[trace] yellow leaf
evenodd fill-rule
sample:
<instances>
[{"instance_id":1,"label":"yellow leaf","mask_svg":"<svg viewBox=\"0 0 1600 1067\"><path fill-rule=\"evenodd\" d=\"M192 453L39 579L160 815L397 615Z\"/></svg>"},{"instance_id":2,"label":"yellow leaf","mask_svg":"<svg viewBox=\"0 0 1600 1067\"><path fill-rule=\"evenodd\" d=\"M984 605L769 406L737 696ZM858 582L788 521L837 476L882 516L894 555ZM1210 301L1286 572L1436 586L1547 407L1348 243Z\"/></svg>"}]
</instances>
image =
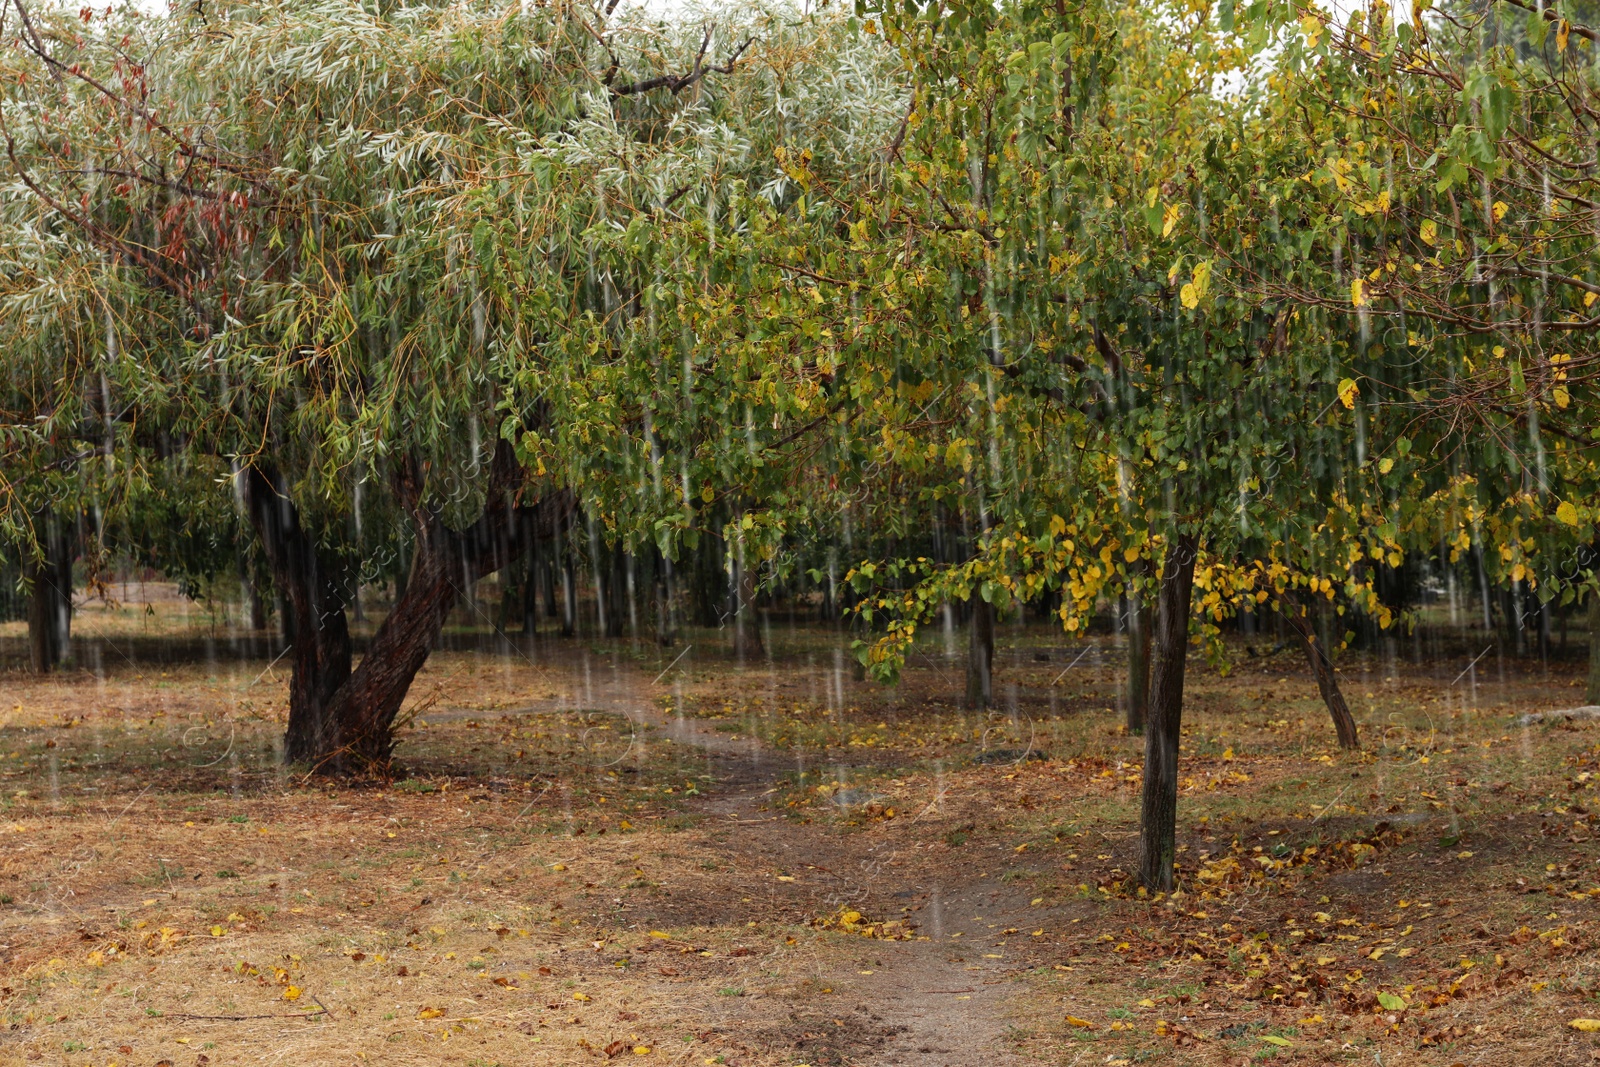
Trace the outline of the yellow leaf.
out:
<instances>
[{"instance_id":1,"label":"yellow leaf","mask_svg":"<svg viewBox=\"0 0 1600 1067\"><path fill-rule=\"evenodd\" d=\"M1580 521L1578 513L1574 505L1569 501L1562 501L1558 506L1555 513L1557 520L1565 525L1572 526L1578 526Z\"/></svg>"},{"instance_id":2,"label":"yellow leaf","mask_svg":"<svg viewBox=\"0 0 1600 1067\"><path fill-rule=\"evenodd\" d=\"M1358 278L1351 281L1350 289L1352 302L1353 306L1358 308L1363 306L1367 301L1365 291L1365 284L1362 279Z\"/></svg>"},{"instance_id":3,"label":"yellow leaf","mask_svg":"<svg viewBox=\"0 0 1600 1067\"><path fill-rule=\"evenodd\" d=\"M1379 461L1378 468L1381 474L1387 474L1393 469L1394 463L1392 458L1385 457Z\"/></svg>"},{"instance_id":4,"label":"yellow leaf","mask_svg":"<svg viewBox=\"0 0 1600 1067\"><path fill-rule=\"evenodd\" d=\"M1437 225L1432 219L1427 219L1421 223L1419 235L1421 240L1430 246L1434 245L1437 237Z\"/></svg>"},{"instance_id":5,"label":"yellow leaf","mask_svg":"<svg viewBox=\"0 0 1600 1067\"><path fill-rule=\"evenodd\" d=\"M417 1012L417 1019L431 1019L440 1017L444 1014L442 1010L431 1007L423 1007Z\"/></svg>"},{"instance_id":6,"label":"yellow leaf","mask_svg":"<svg viewBox=\"0 0 1600 1067\"><path fill-rule=\"evenodd\" d=\"M1586 1018L1577 1018L1568 1022L1569 1027L1576 1030L1584 1032L1600 1032L1600 1019Z\"/></svg>"},{"instance_id":7,"label":"yellow leaf","mask_svg":"<svg viewBox=\"0 0 1600 1067\"><path fill-rule=\"evenodd\" d=\"M1556 35L1556 41L1558 53L1564 52L1568 43L1570 32L1570 24L1565 18L1558 23Z\"/></svg>"},{"instance_id":8,"label":"yellow leaf","mask_svg":"<svg viewBox=\"0 0 1600 1067\"><path fill-rule=\"evenodd\" d=\"M1162 234L1163 238L1168 237L1178 222L1181 212L1181 206L1173 203L1165 208L1163 214L1163 227Z\"/></svg>"},{"instance_id":9,"label":"yellow leaf","mask_svg":"<svg viewBox=\"0 0 1600 1067\"><path fill-rule=\"evenodd\" d=\"M1495 201L1492 206L1492 215L1495 222L1501 221L1509 210L1508 205L1502 201Z\"/></svg>"},{"instance_id":10,"label":"yellow leaf","mask_svg":"<svg viewBox=\"0 0 1600 1067\"><path fill-rule=\"evenodd\" d=\"M213 925L210 929L211 936L216 937L220 937L224 936L225 931L223 927L219 925Z\"/></svg>"},{"instance_id":11,"label":"yellow leaf","mask_svg":"<svg viewBox=\"0 0 1600 1067\"><path fill-rule=\"evenodd\" d=\"M1292 1042L1282 1037L1271 1035L1261 1035L1259 1040L1281 1047L1292 1047Z\"/></svg>"},{"instance_id":12,"label":"yellow leaf","mask_svg":"<svg viewBox=\"0 0 1600 1067\"><path fill-rule=\"evenodd\" d=\"M1552 398L1559 409L1566 409L1570 403L1570 394L1566 386L1556 386L1552 391Z\"/></svg>"},{"instance_id":13,"label":"yellow leaf","mask_svg":"<svg viewBox=\"0 0 1600 1067\"><path fill-rule=\"evenodd\" d=\"M283 999L287 1001L294 1001L300 998L302 994L302 990L299 986L290 985L283 991Z\"/></svg>"},{"instance_id":14,"label":"yellow leaf","mask_svg":"<svg viewBox=\"0 0 1600 1067\"><path fill-rule=\"evenodd\" d=\"M1088 1020L1071 1015L1067 1015L1064 1020L1070 1025L1077 1028L1092 1029L1095 1024Z\"/></svg>"},{"instance_id":15,"label":"yellow leaf","mask_svg":"<svg viewBox=\"0 0 1600 1067\"><path fill-rule=\"evenodd\" d=\"M1346 409L1354 409L1356 399L1359 395L1359 386L1354 380L1347 378L1341 380L1338 384L1337 391L1338 399Z\"/></svg>"},{"instance_id":16,"label":"yellow leaf","mask_svg":"<svg viewBox=\"0 0 1600 1067\"><path fill-rule=\"evenodd\" d=\"M1583 304L1585 308L1589 308L1593 306L1597 299L1600 299L1600 294L1591 291L1585 293L1583 300Z\"/></svg>"},{"instance_id":17,"label":"yellow leaf","mask_svg":"<svg viewBox=\"0 0 1600 1067\"><path fill-rule=\"evenodd\" d=\"M1321 21L1311 14L1307 14L1300 19L1300 27L1306 39L1307 47L1315 49L1318 45L1323 28Z\"/></svg>"},{"instance_id":18,"label":"yellow leaf","mask_svg":"<svg viewBox=\"0 0 1600 1067\"><path fill-rule=\"evenodd\" d=\"M573 994L573 999L582 1002L587 1002L592 999L586 994L579 992Z\"/></svg>"},{"instance_id":19,"label":"yellow leaf","mask_svg":"<svg viewBox=\"0 0 1600 1067\"><path fill-rule=\"evenodd\" d=\"M633 1047L632 1052L637 1055L648 1055L653 1050L648 1046L639 1045Z\"/></svg>"},{"instance_id":20,"label":"yellow leaf","mask_svg":"<svg viewBox=\"0 0 1600 1067\"><path fill-rule=\"evenodd\" d=\"M1194 309L1199 304L1199 294L1192 283L1185 283L1180 290L1180 299L1183 306L1187 309Z\"/></svg>"},{"instance_id":21,"label":"yellow leaf","mask_svg":"<svg viewBox=\"0 0 1600 1067\"><path fill-rule=\"evenodd\" d=\"M665 932L657 930L652 930L649 934L650 937L658 939L667 940L671 940L671 935Z\"/></svg>"}]
</instances>

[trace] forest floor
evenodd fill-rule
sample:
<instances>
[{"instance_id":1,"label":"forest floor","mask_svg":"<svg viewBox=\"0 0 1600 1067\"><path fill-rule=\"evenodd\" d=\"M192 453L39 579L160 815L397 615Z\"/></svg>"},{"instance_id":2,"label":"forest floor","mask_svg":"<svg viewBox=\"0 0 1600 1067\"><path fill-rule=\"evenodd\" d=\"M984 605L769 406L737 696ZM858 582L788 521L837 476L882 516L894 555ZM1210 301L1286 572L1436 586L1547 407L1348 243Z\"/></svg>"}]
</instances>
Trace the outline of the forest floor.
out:
<instances>
[{"instance_id":1,"label":"forest floor","mask_svg":"<svg viewBox=\"0 0 1600 1067\"><path fill-rule=\"evenodd\" d=\"M1133 889L1141 742L1119 726L1117 641L1015 629L1002 635L995 711L961 709L962 660L929 647L893 690L858 681L832 630L772 630L766 657L736 663L713 633L674 648L552 640L435 654L415 686L401 779L352 786L305 778L278 763L286 671L193 632L183 655L164 663L134 655L134 635L104 630L95 671L0 675L0 1064L93 1065L658 1063L749 1067L1137 1063L1590 1064L1600 1059L1600 1036L1568 1025L1600 1014L1600 849L1597 844L1600 721L1520 726L1519 714L1582 703L1576 663L1486 658L1462 672L1483 645L1431 646L1428 662L1350 652L1339 667L1366 749L1340 753L1302 660L1240 643L1226 675L1196 653L1191 665L1180 804L1180 894L1147 900Z\"/></svg>"}]
</instances>

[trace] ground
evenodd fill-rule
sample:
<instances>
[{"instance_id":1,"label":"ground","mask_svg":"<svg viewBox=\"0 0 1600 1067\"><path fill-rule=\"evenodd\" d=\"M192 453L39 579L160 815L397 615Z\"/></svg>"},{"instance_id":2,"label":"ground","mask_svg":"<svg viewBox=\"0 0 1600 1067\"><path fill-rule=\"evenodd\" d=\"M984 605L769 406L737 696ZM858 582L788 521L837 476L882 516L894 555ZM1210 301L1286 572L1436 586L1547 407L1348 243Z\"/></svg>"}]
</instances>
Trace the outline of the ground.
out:
<instances>
[{"instance_id":1,"label":"ground","mask_svg":"<svg viewBox=\"0 0 1600 1067\"><path fill-rule=\"evenodd\" d=\"M929 645L893 690L859 680L845 652L849 636L821 627L772 627L763 654L739 663L716 632L689 634L676 647L453 634L417 681L397 780L343 785L306 777L278 761L286 676L265 634L240 642L172 598L126 596L120 609L80 615L79 634L99 642L81 669L42 679L14 667L22 646L14 627L0 632L10 668L0 681L0 1064L557 1064L922 1065L1182 1063L1593 1064L1600 1038L1569 1023L1597 1016L1595 783L1600 780L1600 722L1520 725L1519 714L1581 703L1576 658L1514 662L1462 639L1410 639L1340 659L1343 684L1363 729L1364 752L1340 753L1304 665L1266 640L1230 644L1231 666L1193 656L1185 721L1179 894L1149 900L1132 888L1141 746L1115 715L1119 640L1016 627L1003 631L996 711L960 709L961 660Z\"/></svg>"}]
</instances>

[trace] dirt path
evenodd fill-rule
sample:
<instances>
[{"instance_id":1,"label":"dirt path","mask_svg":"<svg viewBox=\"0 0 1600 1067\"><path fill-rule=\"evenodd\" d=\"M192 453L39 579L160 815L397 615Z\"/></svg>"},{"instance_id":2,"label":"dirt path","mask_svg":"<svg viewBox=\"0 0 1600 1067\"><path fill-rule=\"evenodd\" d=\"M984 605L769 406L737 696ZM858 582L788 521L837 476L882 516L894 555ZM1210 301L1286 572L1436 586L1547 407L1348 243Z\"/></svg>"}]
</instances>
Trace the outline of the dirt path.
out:
<instances>
[{"instance_id":1,"label":"dirt path","mask_svg":"<svg viewBox=\"0 0 1600 1067\"><path fill-rule=\"evenodd\" d=\"M883 1066L966 1067L1023 1063L1003 1046L1012 1017L1028 1013L1014 998L1022 987L1010 979L1023 965L1030 924L1040 921L1023 894L976 871L949 871L896 843L776 816L764 806L777 778L807 763L803 757L767 751L754 737L729 735L704 720L661 712L657 698L666 692L634 669L584 653L574 665L566 695L512 710L511 714L542 714L593 709L615 714L638 726L636 757L659 738L700 750L718 784L698 806L712 821L704 846L708 861L742 873L731 887L745 900L773 890L769 869L796 872L806 897L821 915L852 906L884 913L895 902L914 910L919 937L906 941L863 939L846 960L836 952L814 961L811 987L831 993L810 1003L790 1001L784 1019L772 1018L772 998L748 998L725 1010L706 1006L725 1025L775 1049L787 1044L799 1062ZM430 719L452 715L439 710Z\"/></svg>"}]
</instances>

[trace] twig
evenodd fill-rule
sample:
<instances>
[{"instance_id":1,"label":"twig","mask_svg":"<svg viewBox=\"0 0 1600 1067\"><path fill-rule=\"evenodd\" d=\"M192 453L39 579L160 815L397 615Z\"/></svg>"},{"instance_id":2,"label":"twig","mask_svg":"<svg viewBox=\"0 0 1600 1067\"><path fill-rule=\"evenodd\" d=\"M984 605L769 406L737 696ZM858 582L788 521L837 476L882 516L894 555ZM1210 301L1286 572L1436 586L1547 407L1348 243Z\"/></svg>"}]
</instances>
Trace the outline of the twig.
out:
<instances>
[{"instance_id":1,"label":"twig","mask_svg":"<svg viewBox=\"0 0 1600 1067\"><path fill-rule=\"evenodd\" d=\"M278 1019L309 1018L325 1015L332 1016L331 1011L321 1004L320 1000L313 996L319 1006L319 1011L287 1014L280 1013L249 1015L206 1015L183 1013L164 1013L163 1017L169 1019L180 1019L200 1021L245 1021L269 1019Z\"/></svg>"}]
</instances>

